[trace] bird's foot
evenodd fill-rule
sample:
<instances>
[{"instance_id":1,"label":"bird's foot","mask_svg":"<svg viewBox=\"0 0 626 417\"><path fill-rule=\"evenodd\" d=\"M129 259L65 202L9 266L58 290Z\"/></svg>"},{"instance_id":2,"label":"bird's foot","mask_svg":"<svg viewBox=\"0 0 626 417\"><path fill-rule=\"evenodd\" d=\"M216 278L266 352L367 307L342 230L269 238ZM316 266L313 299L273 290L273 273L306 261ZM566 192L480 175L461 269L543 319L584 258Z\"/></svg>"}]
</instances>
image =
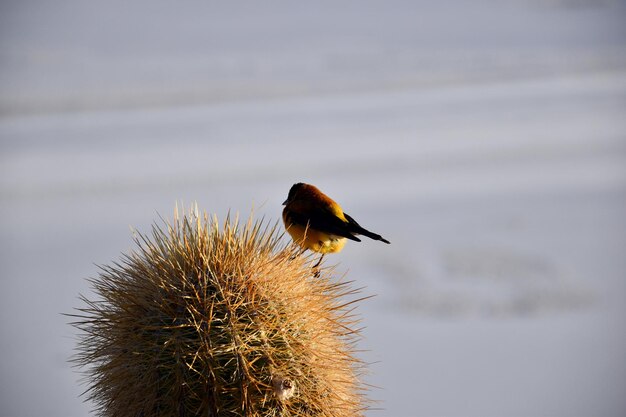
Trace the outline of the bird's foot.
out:
<instances>
[{"instance_id":1,"label":"bird's foot","mask_svg":"<svg viewBox=\"0 0 626 417\"><path fill-rule=\"evenodd\" d=\"M313 275L315 278L319 278L321 269L320 266L324 257L324 254L322 254L319 259L317 263L312 267Z\"/></svg>"}]
</instances>

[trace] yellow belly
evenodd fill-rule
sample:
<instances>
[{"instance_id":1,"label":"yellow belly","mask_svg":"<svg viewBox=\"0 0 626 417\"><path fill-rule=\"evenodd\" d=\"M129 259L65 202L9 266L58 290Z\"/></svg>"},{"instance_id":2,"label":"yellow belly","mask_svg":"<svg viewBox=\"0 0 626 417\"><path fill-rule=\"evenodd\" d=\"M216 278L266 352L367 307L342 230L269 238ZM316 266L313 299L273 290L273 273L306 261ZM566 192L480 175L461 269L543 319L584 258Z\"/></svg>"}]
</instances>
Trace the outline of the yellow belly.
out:
<instances>
[{"instance_id":1,"label":"yellow belly","mask_svg":"<svg viewBox=\"0 0 626 417\"><path fill-rule=\"evenodd\" d=\"M329 234L308 228L308 229L303 226L295 224L293 224L285 228L295 242L304 248L317 252L325 254L338 252L342 250L345 244L347 239L342 237Z\"/></svg>"}]
</instances>

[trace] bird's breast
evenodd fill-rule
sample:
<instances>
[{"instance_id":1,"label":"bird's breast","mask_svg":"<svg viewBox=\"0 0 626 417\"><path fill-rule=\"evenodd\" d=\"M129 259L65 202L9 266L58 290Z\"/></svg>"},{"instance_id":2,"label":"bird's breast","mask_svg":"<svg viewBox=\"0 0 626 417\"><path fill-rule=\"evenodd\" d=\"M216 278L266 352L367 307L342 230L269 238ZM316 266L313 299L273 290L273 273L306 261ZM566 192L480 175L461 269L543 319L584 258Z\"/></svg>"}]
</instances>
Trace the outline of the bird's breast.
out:
<instances>
[{"instance_id":1,"label":"bird's breast","mask_svg":"<svg viewBox=\"0 0 626 417\"><path fill-rule=\"evenodd\" d=\"M340 236L333 235L292 222L289 219L288 213L283 213L283 218L287 231L294 241L302 247L316 252L325 254L338 252L342 250L345 244L347 239Z\"/></svg>"}]
</instances>

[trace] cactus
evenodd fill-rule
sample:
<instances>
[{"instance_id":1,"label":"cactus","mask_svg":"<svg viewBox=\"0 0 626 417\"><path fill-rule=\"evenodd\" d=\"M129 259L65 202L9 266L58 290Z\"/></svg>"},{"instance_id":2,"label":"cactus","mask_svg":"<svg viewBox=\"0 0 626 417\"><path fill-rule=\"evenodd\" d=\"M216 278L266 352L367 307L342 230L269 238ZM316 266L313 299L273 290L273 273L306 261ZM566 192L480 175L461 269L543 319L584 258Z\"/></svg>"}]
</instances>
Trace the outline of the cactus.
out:
<instances>
[{"instance_id":1,"label":"cactus","mask_svg":"<svg viewBox=\"0 0 626 417\"><path fill-rule=\"evenodd\" d=\"M333 268L323 268L316 278L310 266L312 260L292 244L283 245L281 234L261 221L248 220L245 224L228 218L221 226L216 218L198 214L197 208L181 216L176 210L173 222L154 226L150 235L135 234L137 249L111 266L102 267L98 278L90 279L97 301L80 296L86 306L76 310L74 326L80 330L75 362L83 371L88 387L84 395L94 403L97 415L142 417L155 416L360 416L367 407L364 385L358 380L365 366L353 353L359 335L353 310L355 291L348 282L333 279Z\"/></svg>"}]
</instances>

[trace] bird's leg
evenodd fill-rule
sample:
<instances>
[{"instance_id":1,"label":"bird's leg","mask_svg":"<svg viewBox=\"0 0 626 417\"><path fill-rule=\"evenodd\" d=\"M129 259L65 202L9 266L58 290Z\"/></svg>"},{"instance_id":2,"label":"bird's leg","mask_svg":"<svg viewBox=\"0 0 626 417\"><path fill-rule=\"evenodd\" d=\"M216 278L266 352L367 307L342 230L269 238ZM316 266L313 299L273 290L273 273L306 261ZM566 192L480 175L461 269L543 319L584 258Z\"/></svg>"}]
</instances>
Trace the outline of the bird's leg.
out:
<instances>
[{"instance_id":1,"label":"bird's leg","mask_svg":"<svg viewBox=\"0 0 626 417\"><path fill-rule=\"evenodd\" d=\"M320 274L320 269L319 267L323 259L325 254L322 254L319 259L317 263L312 267L314 277L317 278L319 278Z\"/></svg>"},{"instance_id":2,"label":"bird's leg","mask_svg":"<svg viewBox=\"0 0 626 417\"><path fill-rule=\"evenodd\" d=\"M319 267L325 255L326 254L322 254L319 259L317 263L312 267L315 268Z\"/></svg>"},{"instance_id":3,"label":"bird's leg","mask_svg":"<svg viewBox=\"0 0 626 417\"><path fill-rule=\"evenodd\" d=\"M302 248L300 251L290 257L289 260L292 261L298 257L302 255L303 255L306 250L307 249Z\"/></svg>"}]
</instances>

